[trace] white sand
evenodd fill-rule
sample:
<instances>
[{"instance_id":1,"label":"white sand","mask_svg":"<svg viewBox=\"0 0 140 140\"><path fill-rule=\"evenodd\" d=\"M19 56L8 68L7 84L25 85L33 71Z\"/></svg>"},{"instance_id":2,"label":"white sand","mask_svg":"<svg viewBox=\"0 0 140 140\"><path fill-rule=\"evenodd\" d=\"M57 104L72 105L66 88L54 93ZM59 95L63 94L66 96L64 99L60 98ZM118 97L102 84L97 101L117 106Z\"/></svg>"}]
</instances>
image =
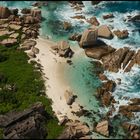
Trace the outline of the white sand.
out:
<instances>
[{"instance_id":1,"label":"white sand","mask_svg":"<svg viewBox=\"0 0 140 140\"><path fill-rule=\"evenodd\" d=\"M64 65L69 65L66 63L66 59L52 53L52 49L50 47L53 45L55 45L55 43L49 40L40 38L35 41L37 41L37 45L35 47L39 49L41 51L39 53L35 59L37 62L38 58L40 60L39 62L43 67L43 71L46 80L45 84L46 88L46 94L53 102L52 107L58 119L60 120L62 119L61 115L62 116L66 115L69 119L76 120L76 119L79 120L79 119L76 115L71 113L71 111L78 111L80 108L78 104L76 101L72 104L72 108L71 109L69 105L67 105L66 100L64 96L64 94L66 90L70 90L70 88L66 81L64 79ZM61 112L62 114L58 113Z\"/></svg>"}]
</instances>

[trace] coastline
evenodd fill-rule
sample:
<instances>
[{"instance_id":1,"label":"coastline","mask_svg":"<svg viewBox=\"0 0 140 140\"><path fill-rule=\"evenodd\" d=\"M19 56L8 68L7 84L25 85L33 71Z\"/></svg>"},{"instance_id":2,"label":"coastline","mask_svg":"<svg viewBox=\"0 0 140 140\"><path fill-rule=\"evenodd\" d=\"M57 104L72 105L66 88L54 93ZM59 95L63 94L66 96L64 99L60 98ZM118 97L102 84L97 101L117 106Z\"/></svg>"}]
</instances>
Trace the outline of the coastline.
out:
<instances>
[{"instance_id":1,"label":"coastline","mask_svg":"<svg viewBox=\"0 0 140 140\"><path fill-rule=\"evenodd\" d=\"M74 111L75 112L80 110L80 107L78 103L74 102L71 106L67 105L66 100L64 96L65 91L67 90L71 90L69 85L66 80L65 81L63 70L64 72L64 65L67 64L66 59L64 58L59 57L57 53L55 56L55 54L51 52L51 46L56 44L54 42L50 40L39 37L40 38L36 40L37 42L37 43L35 47L39 49L39 54L37 54L35 60L40 63L43 67L43 69L42 71L44 75L45 80L46 94L52 101L52 106L53 110L59 121L61 121L65 115L66 117L67 115L68 119L75 121L73 120L79 120L79 118L70 111Z\"/></svg>"}]
</instances>

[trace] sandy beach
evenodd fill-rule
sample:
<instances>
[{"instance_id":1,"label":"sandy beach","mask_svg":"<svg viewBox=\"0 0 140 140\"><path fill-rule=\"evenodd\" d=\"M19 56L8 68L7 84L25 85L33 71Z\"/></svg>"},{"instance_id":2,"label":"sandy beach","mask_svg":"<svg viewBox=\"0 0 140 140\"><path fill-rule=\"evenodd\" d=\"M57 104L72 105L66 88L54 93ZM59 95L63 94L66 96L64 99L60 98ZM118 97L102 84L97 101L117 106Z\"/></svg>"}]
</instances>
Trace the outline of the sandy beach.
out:
<instances>
[{"instance_id":1,"label":"sandy beach","mask_svg":"<svg viewBox=\"0 0 140 140\"><path fill-rule=\"evenodd\" d=\"M76 112L76 111L80 110L79 104L75 102L71 105L71 108L68 104L67 106L66 100L64 96L64 94L66 90L70 90L70 87L64 77L64 65L69 65L66 63L66 59L58 56L58 54L55 55L52 51L51 46L56 44L54 42L47 39L40 38L35 41L37 41L37 45L35 47L39 49L39 54L37 54L35 60L39 62L43 67L43 71L45 80L46 91L46 95L51 99L53 103L52 104L53 111L54 111L56 115L59 120L63 119L63 116L67 116L69 119L76 120L78 119L79 120L77 116L70 111L72 111Z\"/></svg>"}]
</instances>

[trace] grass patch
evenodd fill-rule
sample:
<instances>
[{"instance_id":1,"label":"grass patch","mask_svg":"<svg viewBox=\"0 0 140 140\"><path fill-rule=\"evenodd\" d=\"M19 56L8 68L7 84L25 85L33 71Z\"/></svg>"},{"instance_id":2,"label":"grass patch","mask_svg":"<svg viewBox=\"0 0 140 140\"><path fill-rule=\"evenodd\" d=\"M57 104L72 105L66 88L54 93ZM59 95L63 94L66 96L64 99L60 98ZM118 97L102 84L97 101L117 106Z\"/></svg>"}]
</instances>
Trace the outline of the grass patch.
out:
<instances>
[{"instance_id":1,"label":"grass patch","mask_svg":"<svg viewBox=\"0 0 140 140\"><path fill-rule=\"evenodd\" d=\"M53 112L51 106L51 100L50 100L44 96L45 93L44 80L43 80L40 72L38 72L34 66L34 63L30 64L27 62L28 58L28 56L22 51L16 50L17 46L12 47L8 48L1 46L0 47L0 53L2 56L0 59L3 59L3 56L6 56L6 60L5 58L4 61L0 62L0 110L0 114L4 114L12 110L20 111L25 109L30 106L36 102L40 101L41 102L45 105L45 108L50 117L47 124L48 138L55 138L62 132L63 128L64 127L58 126L58 121L53 116ZM10 91L7 87L9 86L14 85L14 89Z\"/></svg>"}]
</instances>

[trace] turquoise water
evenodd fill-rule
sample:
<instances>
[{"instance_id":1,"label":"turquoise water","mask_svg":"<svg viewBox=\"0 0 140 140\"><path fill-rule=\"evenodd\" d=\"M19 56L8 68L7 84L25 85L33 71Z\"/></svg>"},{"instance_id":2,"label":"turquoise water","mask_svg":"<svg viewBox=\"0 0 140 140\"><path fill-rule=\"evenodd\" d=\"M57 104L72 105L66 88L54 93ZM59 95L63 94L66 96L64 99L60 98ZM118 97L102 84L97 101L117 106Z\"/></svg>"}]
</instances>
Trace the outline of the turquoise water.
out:
<instances>
[{"instance_id":1,"label":"turquoise water","mask_svg":"<svg viewBox=\"0 0 140 140\"><path fill-rule=\"evenodd\" d=\"M133 49L138 49L140 42L140 23L135 23L125 22L123 19L130 15L134 15L140 12L140 1L121 1L103 2L97 6L92 6L88 1L83 3L85 6L82 11L82 15L85 15L87 19L95 15L101 24L106 24L110 25L113 29L128 29L129 33L129 38L124 40L119 40L116 36L111 40L103 40L108 44L116 48L120 48L126 46L128 46ZM69 83L73 89L74 93L78 95L77 101L81 103L84 108L89 110L92 114L87 118L81 117L82 120L87 122L91 124L91 126L94 121L98 121L101 117L102 114L108 110L107 108L100 108L99 103L96 99L94 95L96 94L96 89L102 84L94 72L91 72L96 70L96 66L90 63L91 59L80 53L72 58L73 64L72 66L66 65L64 73L66 79ZM86 28L90 26L86 21L84 24L81 23L77 20L70 18L79 13L75 11L65 2L49 2L48 6L42 7L42 15L44 19L41 24L41 28L40 32L43 37L49 36L51 38L55 41L63 40L67 40L69 36L73 33L78 32L83 32ZM140 69L139 67L132 70L129 74L117 73L117 74L106 72L104 73L111 79L116 80L116 78L122 78L122 85L118 86L114 93L115 98L120 100L121 105L124 101L124 97L126 96L130 98L135 97L140 97L139 75ZM30 7L33 2L29 1L18 1L12 2L14 1L9 2L1 1L0 5L16 8L15 7L21 8ZM115 17L111 23L107 20L103 20L102 15L107 13L112 12ZM72 23L73 28L67 31L63 30L62 25L62 21L67 21ZM116 128L116 132L118 135L113 137L120 138L123 132L120 128ZM121 123L121 120L112 120L114 127ZM70 42L72 47L78 47L77 42ZM139 118L136 122L140 122ZM133 30L138 30L134 32ZM81 52L83 51L81 48ZM99 114L100 111L100 116Z\"/></svg>"}]
</instances>

